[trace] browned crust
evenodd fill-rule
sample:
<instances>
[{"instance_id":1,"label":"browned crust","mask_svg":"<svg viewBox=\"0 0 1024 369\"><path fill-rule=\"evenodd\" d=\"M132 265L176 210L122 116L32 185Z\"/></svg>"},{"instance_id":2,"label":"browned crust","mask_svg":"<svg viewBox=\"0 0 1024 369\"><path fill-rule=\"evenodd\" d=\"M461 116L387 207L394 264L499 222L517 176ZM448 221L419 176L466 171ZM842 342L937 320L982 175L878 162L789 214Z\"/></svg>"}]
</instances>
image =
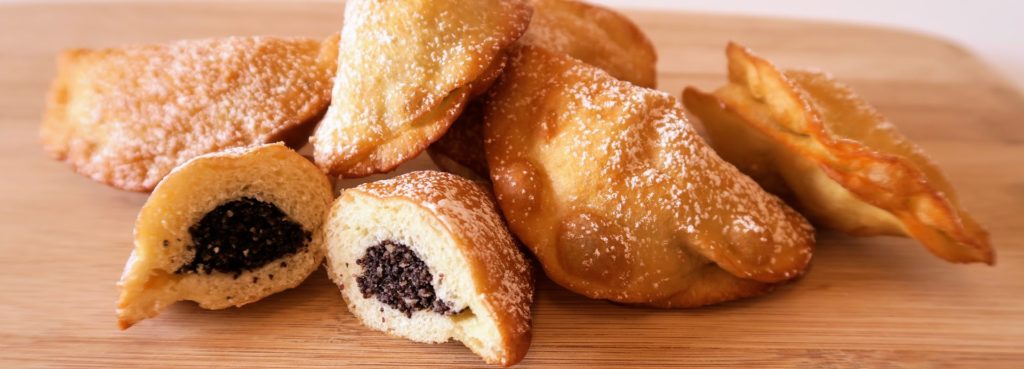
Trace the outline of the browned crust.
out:
<instances>
[{"instance_id":1,"label":"browned crust","mask_svg":"<svg viewBox=\"0 0 1024 369\"><path fill-rule=\"evenodd\" d=\"M578 59L603 69L617 78L645 87L654 88L657 82L656 65L657 56L653 44L639 28L625 16L613 10L578 1L550 0L530 0L535 12L530 27L518 42L545 48L553 52L566 53ZM431 145L427 150L434 162L443 170L472 179L487 178L489 174L483 144L483 113L485 103L482 98L471 101L463 112L442 137ZM592 38L603 38L596 43Z\"/></svg>"},{"instance_id":2,"label":"browned crust","mask_svg":"<svg viewBox=\"0 0 1024 369\"><path fill-rule=\"evenodd\" d=\"M657 84L657 73L656 69L657 53L653 44L644 32L626 16L612 9L581 1L569 0L530 0L535 9L534 19L520 43L546 48L551 51L567 54L604 70L618 79L630 82L642 87L655 88ZM562 45L545 37L545 33L556 33L570 41Z\"/></svg>"},{"instance_id":3,"label":"browned crust","mask_svg":"<svg viewBox=\"0 0 1024 369\"><path fill-rule=\"evenodd\" d=\"M300 146L329 103L332 81L330 77L336 61L338 37L334 35L323 41L264 37L239 37L214 40L182 41L168 44L97 50L67 50L59 56L57 76L51 86L40 132L41 142L53 158L67 162L78 173L117 188L148 193L174 167L196 156L224 149L286 140L291 145ZM265 73L251 74L248 70L202 73L208 70L219 70L220 65L201 58L208 45L230 45L238 50L237 57L259 60L278 66L302 63L301 71L261 69ZM200 106L231 105L240 107L223 115L209 113L203 109L180 115L180 119L171 121L154 111L193 111L194 105L181 106L172 101L174 96L203 96L212 100ZM266 87L268 90L296 77L295 99L288 101L246 99L242 91ZM246 124L246 120L263 116L281 116L280 120ZM148 85L131 85L136 80L151 81ZM204 127L202 133L192 134L198 125ZM76 97L84 96L92 100L75 102ZM197 79L183 78L184 75L201 76ZM152 90L167 91L164 96Z\"/></svg>"},{"instance_id":4,"label":"browned crust","mask_svg":"<svg viewBox=\"0 0 1024 369\"><path fill-rule=\"evenodd\" d=\"M642 304L650 307L670 309L675 308L692 308L716 304L743 298L759 296L772 291L778 283L765 283L754 280L736 278L713 264L709 264L694 272L693 282L686 288L682 289L677 293L664 299Z\"/></svg>"},{"instance_id":5,"label":"browned crust","mask_svg":"<svg viewBox=\"0 0 1024 369\"><path fill-rule=\"evenodd\" d=\"M363 156L355 157L348 161L334 161L314 154L315 161L326 173L344 178L359 178L379 173L386 173L394 170L403 163L419 155L433 142L440 138L463 111L468 96L467 88L461 88L451 93L444 101L454 101L454 105L446 107L440 114L428 124L396 134L386 142L380 143L374 149ZM439 113L436 111L431 111L426 114Z\"/></svg>"},{"instance_id":6,"label":"browned crust","mask_svg":"<svg viewBox=\"0 0 1024 369\"><path fill-rule=\"evenodd\" d=\"M988 235L969 215L952 200L953 194L943 192L941 172L929 162L881 152L852 138L840 138L833 135L824 125L821 114L809 99L814 98L770 62L755 55L749 49L731 42L726 49L730 64L730 81L748 88L757 82L757 94L773 101L785 101L789 104L774 107L772 118L784 126L774 126L757 118L750 106L739 106L688 87L684 93L684 100L696 104L711 101L740 117L754 129L782 145L788 150L814 162L831 178L863 201L886 211L897 217L909 235L923 244L935 255L948 261L961 263L974 262L994 263L994 253L989 242ZM853 102L846 102L880 117L875 110L855 96ZM872 179L867 173L884 172L883 181ZM847 87L829 81L847 92L853 96ZM925 172L934 173L931 179Z\"/></svg>"},{"instance_id":7,"label":"browned crust","mask_svg":"<svg viewBox=\"0 0 1024 369\"><path fill-rule=\"evenodd\" d=\"M442 152L428 148L427 152L432 160L438 168L446 172L458 175L471 180L485 182L489 182L489 177L482 177L476 173L480 173L467 165L466 165ZM465 161L466 157L461 159Z\"/></svg>"},{"instance_id":8,"label":"browned crust","mask_svg":"<svg viewBox=\"0 0 1024 369\"><path fill-rule=\"evenodd\" d=\"M514 51L509 66L489 95L485 129L487 158L497 200L511 228L541 262L547 275L556 283L588 297L627 303L666 307L693 307L764 293L774 284L797 276L808 266L814 233L804 219L712 153L685 120L681 105L670 95L625 83L577 60L536 47L526 46Z\"/></svg>"},{"instance_id":9,"label":"browned crust","mask_svg":"<svg viewBox=\"0 0 1024 369\"><path fill-rule=\"evenodd\" d=\"M391 199L400 198L437 217L449 233L459 240L458 245L471 269L478 296L482 297L501 334L505 358L483 357L488 363L509 366L516 364L526 355L532 338L530 309L533 301L534 281L530 265L518 247L502 219L492 196L488 190L479 184L453 174L436 171L419 171L405 174L391 179L367 183L346 191L355 191L381 199Z\"/></svg>"},{"instance_id":10,"label":"browned crust","mask_svg":"<svg viewBox=\"0 0 1024 369\"><path fill-rule=\"evenodd\" d=\"M430 124L412 128L396 135L390 141L382 143L366 156L356 159L354 165L350 166L340 162L332 162L328 173L335 173L345 178L357 178L379 173L384 173L392 171L406 161L418 156L433 143L443 137L450 127L458 121L470 99L485 92L500 74L505 64L505 55L501 53L479 77L468 85L453 92L453 96L447 98L457 101L446 110ZM429 111L424 114L436 113L436 111Z\"/></svg>"},{"instance_id":11,"label":"browned crust","mask_svg":"<svg viewBox=\"0 0 1024 369\"><path fill-rule=\"evenodd\" d=\"M349 178L361 177L393 170L406 161L414 158L445 133L466 106L468 100L484 92L499 74L504 64L504 50L524 33L532 15L532 9L522 0L494 0L489 6L515 9L502 14L507 16L501 28L505 33L490 35L486 42L493 43L487 47L471 45L474 66L462 71L462 75L454 76L457 81L450 86L445 85L441 88L451 87L446 94L429 94L420 100L407 102L407 106L423 104L434 104L418 111L416 115L408 116L408 122L395 129L388 129L380 138L381 122L369 121L357 121L364 126L364 131L352 134L360 138L347 137L336 129L346 118L333 116L332 111L328 111L327 116L316 131L313 139L316 163L327 173ZM342 145L351 145L356 148L341 148ZM418 83L422 81L402 81L406 83Z\"/></svg>"},{"instance_id":12,"label":"browned crust","mask_svg":"<svg viewBox=\"0 0 1024 369\"><path fill-rule=\"evenodd\" d=\"M483 114L486 108L484 99L480 98L470 102L468 107L442 137L428 148L428 152L435 163L443 170L472 179L484 179L489 180L489 171L485 154L484 141L484 118Z\"/></svg>"}]
</instances>

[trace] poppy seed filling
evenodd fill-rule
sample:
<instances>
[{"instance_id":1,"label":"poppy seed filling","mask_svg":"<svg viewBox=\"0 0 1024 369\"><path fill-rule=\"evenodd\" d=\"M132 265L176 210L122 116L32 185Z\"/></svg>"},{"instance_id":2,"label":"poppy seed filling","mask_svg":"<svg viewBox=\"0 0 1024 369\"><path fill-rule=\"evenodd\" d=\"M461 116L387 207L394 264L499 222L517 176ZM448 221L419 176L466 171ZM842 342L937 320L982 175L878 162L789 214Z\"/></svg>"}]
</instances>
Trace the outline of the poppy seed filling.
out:
<instances>
[{"instance_id":1,"label":"poppy seed filling","mask_svg":"<svg viewBox=\"0 0 1024 369\"><path fill-rule=\"evenodd\" d=\"M447 315L456 314L449 305L436 296L432 281L432 276L426 264L408 246L391 241L384 241L367 249L365 256L356 261L363 269L363 274L355 279L364 298L375 297L381 302L401 312L410 318L414 311L429 310L436 313Z\"/></svg>"},{"instance_id":2,"label":"poppy seed filling","mask_svg":"<svg viewBox=\"0 0 1024 369\"><path fill-rule=\"evenodd\" d=\"M245 271L253 270L289 254L293 254L305 248L311 240L311 233L303 229L301 225L293 221L277 205L248 197L244 197L221 204L206 214L188 230L194 243L188 247L196 252L192 260L179 268L175 273L211 273L215 271L238 275Z\"/></svg>"}]
</instances>

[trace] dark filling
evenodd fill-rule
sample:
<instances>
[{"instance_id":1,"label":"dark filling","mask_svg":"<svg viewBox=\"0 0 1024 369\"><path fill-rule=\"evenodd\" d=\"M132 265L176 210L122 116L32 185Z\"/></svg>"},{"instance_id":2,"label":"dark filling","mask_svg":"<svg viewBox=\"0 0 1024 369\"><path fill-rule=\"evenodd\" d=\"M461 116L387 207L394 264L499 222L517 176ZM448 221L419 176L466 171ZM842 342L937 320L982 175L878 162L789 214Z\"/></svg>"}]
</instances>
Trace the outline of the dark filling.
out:
<instances>
[{"instance_id":1,"label":"dark filling","mask_svg":"<svg viewBox=\"0 0 1024 369\"><path fill-rule=\"evenodd\" d=\"M205 215L200 221L189 228L189 232L192 238L195 255L192 261L179 268L175 273L202 272L209 273L216 271L238 275L242 272L255 269L286 255L295 253L304 248L311 239L311 233L303 229L301 225L289 219L287 215L275 205L252 198L244 197L220 205Z\"/></svg>"},{"instance_id":2,"label":"dark filling","mask_svg":"<svg viewBox=\"0 0 1024 369\"><path fill-rule=\"evenodd\" d=\"M385 241L367 249L366 255L356 261L364 270L363 275L356 277L363 298L376 297L379 301L411 317L413 311L429 310L441 314L450 315L455 314L447 304L438 298L432 285L432 277L426 264L407 246L391 241Z\"/></svg>"}]
</instances>

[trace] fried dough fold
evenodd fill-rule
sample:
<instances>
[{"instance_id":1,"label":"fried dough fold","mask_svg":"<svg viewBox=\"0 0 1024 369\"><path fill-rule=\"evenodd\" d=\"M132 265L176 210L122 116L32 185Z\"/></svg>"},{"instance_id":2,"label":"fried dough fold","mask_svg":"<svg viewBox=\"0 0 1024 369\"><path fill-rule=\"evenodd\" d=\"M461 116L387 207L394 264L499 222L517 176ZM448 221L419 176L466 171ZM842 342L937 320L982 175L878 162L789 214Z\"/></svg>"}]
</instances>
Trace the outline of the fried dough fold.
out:
<instances>
[{"instance_id":1,"label":"fried dough fold","mask_svg":"<svg viewBox=\"0 0 1024 369\"><path fill-rule=\"evenodd\" d=\"M688 87L683 94L686 107L701 119L718 153L772 192L788 199L815 223L853 235L899 235L916 239L937 256L947 261L962 263L975 262L994 263L994 255L987 233L959 204L955 191L936 164L926 157L922 150L900 133L892 123L848 87L827 74L814 71L782 71L744 47L731 42L727 47L729 84L709 94Z\"/></svg>"},{"instance_id":2,"label":"fried dough fold","mask_svg":"<svg viewBox=\"0 0 1024 369\"><path fill-rule=\"evenodd\" d=\"M165 44L96 50L69 50L59 56L57 77L51 87L40 133L44 148L56 159L66 161L79 173L117 188L136 191L149 191L175 167L197 156L226 149L283 141L294 147L304 144L313 126L329 105L332 79L336 67L338 36L334 35L323 41L301 38L247 37L181 41Z\"/></svg>"},{"instance_id":3,"label":"fried dough fold","mask_svg":"<svg viewBox=\"0 0 1024 369\"><path fill-rule=\"evenodd\" d=\"M518 43L538 46L554 52L563 53L600 68L617 78L643 87L654 88L656 84L656 54L653 44L641 30L625 16L610 9L577 1L555 0L531 0L534 14L529 27ZM483 138L482 99L472 101L463 113L442 137L428 148L428 153L438 166L445 170L468 178L482 180L489 176L484 151Z\"/></svg>"},{"instance_id":4,"label":"fried dough fold","mask_svg":"<svg viewBox=\"0 0 1024 369\"><path fill-rule=\"evenodd\" d=\"M763 293L777 284L802 274L811 258L814 236L812 228L801 216L715 154L688 123L679 100L665 93L617 80L601 70L566 55L527 45L512 54L508 67L487 96L485 119L485 142L490 174L498 202L515 235L537 256L548 276L560 285L591 298L661 307L688 307L710 304Z\"/></svg>"},{"instance_id":5,"label":"fried dough fold","mask_svg":"<svg viewBox=\"0 0 1024 369\"><path fill-rule=\"evenodd\" d=\"M417 155L444 133L464 108L468 100L486 90L503 66L505 49L524 34L533 11L524 0L351 0L346 3L345 23L341 32L341 41L346 44L339 50L336 84L331 105L313 137L315 161L325 172L344 177L360 177L389 171Z\"/></svg>"}]
</instances>

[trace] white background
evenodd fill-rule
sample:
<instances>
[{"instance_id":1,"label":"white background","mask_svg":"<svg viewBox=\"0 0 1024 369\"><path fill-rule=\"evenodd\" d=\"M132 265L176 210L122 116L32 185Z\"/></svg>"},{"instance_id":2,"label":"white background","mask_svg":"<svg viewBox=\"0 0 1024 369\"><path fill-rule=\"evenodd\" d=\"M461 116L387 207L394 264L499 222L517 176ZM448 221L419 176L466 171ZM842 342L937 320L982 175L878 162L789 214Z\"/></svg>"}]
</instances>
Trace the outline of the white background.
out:
<instances>
[{"instance_id":1,"label":"white background","mask_svg":"<svg viewBox=\"0 0 1024 369\"><path fill-rule=\"evenodd\" d=\"M822 1L808 0L771 0L767 1L741 0L588 0L592 2L618 8L658 9L815 19L840 21L908 29L949 39L967 48L994 67L1014 83L1019 90L1024 90L1024 0L941 0L937 1L903 0Z\"/></svg>"},{"instance_id":2,"label":"white background","mask_svg":"<svg viewBox=\"0 0 1024 369\"><path fill-rule=\"evenodd\" d=\"M657 9L680 11L721 13L848 22L906 29L949 39L969 49L1009 79L1019 90L1024 91L1024 0L849 0L583 0L616 8ZM9 3L27 3L52 0L0 0L0 4ZM299 0L304 1L338 1L334 0ZM249 0L220 0L225 1L253 1ZM77 0L86 2L95 0Z\"/></svg>"}]
</instances>

